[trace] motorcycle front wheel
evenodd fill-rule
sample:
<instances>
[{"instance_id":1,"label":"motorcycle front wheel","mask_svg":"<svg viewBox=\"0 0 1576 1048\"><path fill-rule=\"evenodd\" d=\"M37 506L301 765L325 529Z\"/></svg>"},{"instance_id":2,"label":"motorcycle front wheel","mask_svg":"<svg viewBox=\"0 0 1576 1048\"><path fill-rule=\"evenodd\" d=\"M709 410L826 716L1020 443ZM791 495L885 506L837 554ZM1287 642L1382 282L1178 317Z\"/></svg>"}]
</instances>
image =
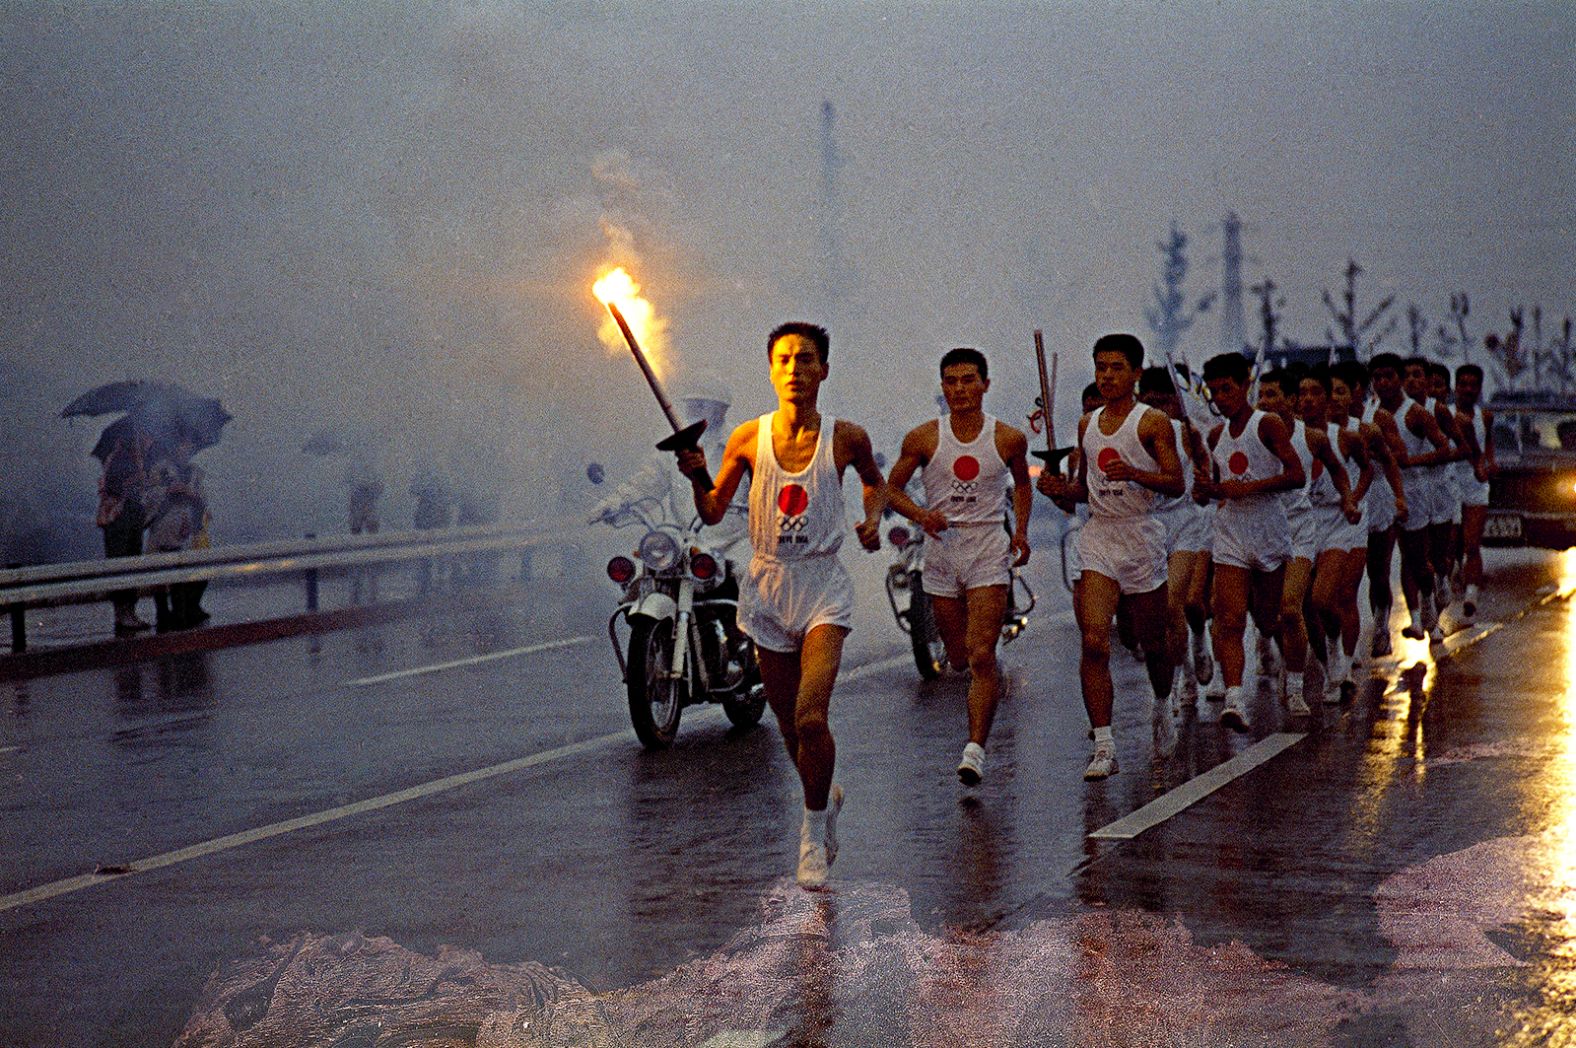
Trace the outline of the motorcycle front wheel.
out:
<instances>
[{"instance_id":1,"label":"motorcycle front wheel","mask_svg":"<svg viewBox=\"0 0 1576 1048\"><path fill-rule=\"evenodd\" d=\"M933 680L940 677L946 658L945 646L933 616L929 598L922 589L922 576L920 570L910 572L909 581L910 601L908 613L909 634L916 667L921 677L927 680Z\"/></svg>"},{"instance_id":2,"label":"motorcycle front wheel","mask_svg":"<svg viewBox=\"0 0 1576 1048\"><path fill-rule=\"evenodd\" d=\"M658 750L668 748L674 742L688 690L686 680L669 678L674 644L674 624L672 619L657 621L637 617L632 623L626 681L631 721L638 738L647 749Z\"/></svg>"}]
</instances>

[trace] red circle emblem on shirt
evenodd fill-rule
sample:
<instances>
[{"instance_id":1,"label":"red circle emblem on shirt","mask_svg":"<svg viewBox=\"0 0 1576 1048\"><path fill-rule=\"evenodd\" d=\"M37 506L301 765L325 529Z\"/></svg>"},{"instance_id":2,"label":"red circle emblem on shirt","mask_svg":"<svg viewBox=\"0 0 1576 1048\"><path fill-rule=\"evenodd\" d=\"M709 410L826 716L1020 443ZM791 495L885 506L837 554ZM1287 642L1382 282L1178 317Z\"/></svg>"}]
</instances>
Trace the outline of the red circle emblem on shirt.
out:
<instances>
[{"instance_id":1,"label":"red circle emblem on shirt","mask_svg":"<svg viewBox=\"0 0 1576 1048\"><path fill-rule=\"evenodd\" d=\"M1228 467L1233 474L1239 476L1247 472L1249 465L1248 457L1241 451L1237 451L1232 453L1228 460Z\"/></svg>"},{"instance_id":2,"label":"red circle emblem on shirt","mask_svg":"<svg viewBox=\"0 0 1576 1048\"><path fill-rule=\"evenodd\" d=\"M979 475L980 467L978 460L971 456L966 455L956 458L952 469L956 477L963 481L972 481Z\"/></svg>"},{"instance_id":3,"label":"red circle emblem on shirt","mask_svg":"<svg viewBox=\"0 0 1576 1048\"><path fill-rule=\"evenodd\" d=\"M781 489L778 500L779 509L785 514L792 516L797 516L805 512L809 504L808 494L802 486L795 484L788 484Z\"/></svg>"},{"instance_id":4,"label":"red circle emblem on shirt","mask_svg":"<svg viewBox=\"0 0 1576 1048\"><path fill-rule=\"evenodd\" d=\"M1097 457L1097 464L1102 473L1108 472L1116 463L1120 461L1120 454L1116 449L1108 447L1101 450Z\"/></svg>"}]
</instances>

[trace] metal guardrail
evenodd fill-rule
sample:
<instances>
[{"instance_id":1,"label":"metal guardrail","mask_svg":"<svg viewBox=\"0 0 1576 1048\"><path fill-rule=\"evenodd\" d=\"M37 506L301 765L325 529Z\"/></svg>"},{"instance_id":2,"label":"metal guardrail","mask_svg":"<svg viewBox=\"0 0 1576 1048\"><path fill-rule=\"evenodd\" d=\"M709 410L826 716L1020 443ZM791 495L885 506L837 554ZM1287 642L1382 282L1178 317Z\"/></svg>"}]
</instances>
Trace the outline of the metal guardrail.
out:
<instances>
[{"instance_id":1,"label":"metal guardrail","mask_svg":"<svg viewBox=\"0 0 1576 1048\"><path fill-rule=\"evenodd\" d=\"M566 531L583 532L583 520L566 518L515 525L495 525L297 539L0 570L0 609L10 614L13 652L26 651L26 609L105 600L114 591L132 590L145 591L179 583L223 579L242 579L301 572L305 586L307 611L318 611L318 573L324 569L353 568L392 562L477 553L525 549L563 538Z\"/></svg>"}]
</instances>

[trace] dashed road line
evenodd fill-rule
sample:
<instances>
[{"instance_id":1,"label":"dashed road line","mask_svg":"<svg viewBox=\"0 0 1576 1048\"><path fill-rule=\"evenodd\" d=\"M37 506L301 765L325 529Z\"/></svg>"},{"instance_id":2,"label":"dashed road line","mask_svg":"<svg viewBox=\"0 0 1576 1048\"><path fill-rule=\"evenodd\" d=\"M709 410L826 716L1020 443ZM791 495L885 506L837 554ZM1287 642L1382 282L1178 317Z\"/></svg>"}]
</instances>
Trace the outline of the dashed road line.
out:
<instances>
[{"instance_id":1,"label":"dashed road line","mask_svg":"<svg viewBox=\"0 0 1576 1048\"><path fill-rule=\"evenodd\" d=\"M588 635L547 642L485 654L477 656L346 681L347 686L362 687L415 676L471 666L512 657L581 645L590 642L593 638Z\"/></svg>"},{"instance_id":2,"label":"dashed road line","mask_svg":"<svg viewBox=\"0 0 1576 1048\"><path fill-rule=\"evenodd\" d=\"M1243 775L1272 759L1306 737L1306 733L1277 733L1267 736L1230 759L1191 779L1133 812L1089 834L1089 838L1100 840L1129 840L1167 820Z\"/></svg>"}]
</instances>

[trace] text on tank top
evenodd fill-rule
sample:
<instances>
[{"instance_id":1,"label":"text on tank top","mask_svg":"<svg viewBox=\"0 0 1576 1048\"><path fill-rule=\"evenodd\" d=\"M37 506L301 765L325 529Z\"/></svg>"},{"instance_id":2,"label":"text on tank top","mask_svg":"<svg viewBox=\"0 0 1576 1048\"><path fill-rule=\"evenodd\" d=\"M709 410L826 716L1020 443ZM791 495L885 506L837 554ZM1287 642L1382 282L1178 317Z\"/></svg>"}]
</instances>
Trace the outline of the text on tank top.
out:
<instances>
[{"instance_id":1,"label":"text on tank top","mask_svg":"<svg viewBox=\"0 0 1576 1048\"><path fill-rule=\"evenodd\" d=\"M1005 517L1008 468L996 446L996 419L986 414L979 434L969 443L962 443L953 431L951 415L938 419L937 450L921 472L927 508L942 513L951 524L1001 523Z\"/></svg>"},{"instance_id":2,"label":"text on tank top","mask_svg":"<svg viewBox=\"0 0 1576 1048\"><path fill-rule=\"evenodd\" d=\"M755 558L794 560L837 553L847 526L841 480L836 467L834 451L835 418L823 414L816 448L808 465L799 472L789 473L780 466L773 446L772 427L775 411L759 417L757 443L749 497L750 534Z\"/></svg>"},{"instance_id":3,"label":"text on tank top","mask_svg":"<svg viewBox=\"0 0 1576 1048\"><path fill-rule=\"evenodd\" d=\"M1240 434L1232 435L1229 419L1223 424L1219 438L1211 453L1213 463L1221 481L1257 481L1277 476L1284 472L1284 464L1261 440L1260 427L1265 417L1264 412L1255 409ZM1252 494L1245 498L1221 500L1222 508L1227 509L1236 506L1245 511L1253 507L1280 502L1278 492Z\"/></svg>"},{"instance_id":4,"label":"text on tank top","mask_svg":"<svg viewBox=\"0 0 1576 1048\"><path fill-rule=\"evenodd\" d=\"M1141 417L1153 408L1135 403L1114 434L1107 435L1100 431L1100 422L1107 410L1102 406L1091 416L1083 437L1085 472L1091 516L1122 517L1142 516L1152 512L1156 493L1135 481L1113 481L1106 478L1104 471L1119 459L1138 470L1153 471L1158 470L1158 463L1143 445L1138 433Z\"/></svg>"}]
</instances>

